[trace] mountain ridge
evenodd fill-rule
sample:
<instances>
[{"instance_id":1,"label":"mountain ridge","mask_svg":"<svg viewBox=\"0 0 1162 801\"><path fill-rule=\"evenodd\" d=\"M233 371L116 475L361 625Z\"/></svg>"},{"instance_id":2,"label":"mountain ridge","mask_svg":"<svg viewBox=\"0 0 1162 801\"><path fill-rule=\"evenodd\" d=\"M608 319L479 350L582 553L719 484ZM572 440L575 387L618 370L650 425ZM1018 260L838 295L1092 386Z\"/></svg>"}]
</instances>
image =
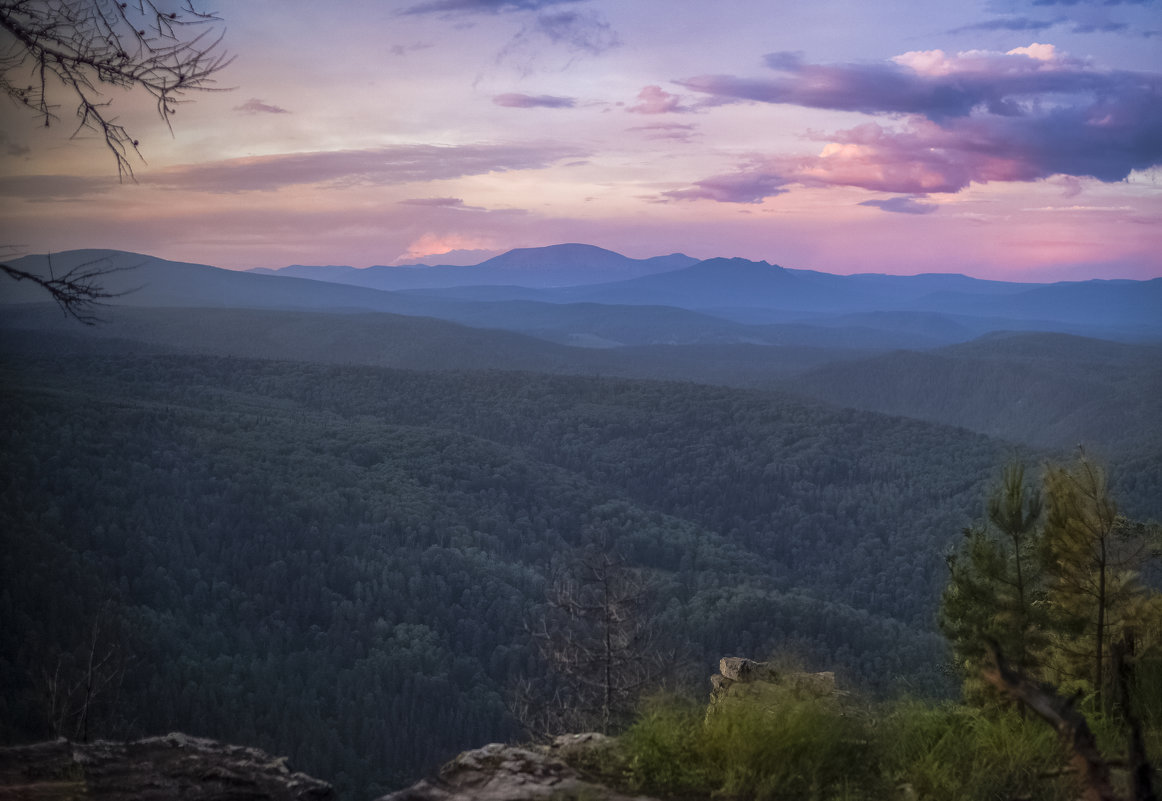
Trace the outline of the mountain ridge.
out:
<instances>
[{"instance_id":1,"label":"mountain ridge","mask_svg":"<svg viewBox=\"0 0 1162 801\"><path fill-rule=\"evenodd\" d=\"M967 340L997 329L1053 331L1103 339L1146 341L1162 339L1162 278L1143 281L1124 279L1034 285L988 281L961 276L846 276L789 269L766 262L721 258L693 262L681 254L637 261L591 246L563 245L514 251L489 261L502 266L487 274L476 267L447 269L510 283L521 271L540 276L523 284L499 283L391 290L309 277L239 271L118 251L86 250L20 258L11 263L15 268L48 276L93 261L112 270L101 277L105 290L117 295L109 305L306 309L337 311L361 310L436 317L475 326L534 332L552 340L597 346L731 341L782 344L789 332L769 330L770 325L813 325L817 334L834 343L840 330L851 345L862 347L869 331L875 333L876 347L934 347ZM583 263L591 265L596 254L614 269L651 270L648 274L601 283L546 286ZM32 282L0 282L0 303L42 302L46 296ZM608 335L611 319L620 316L619 330L640 329L628 339ZM547 254L564 254L563 266L541 262ZM380 268L398 274L424 273L420 268ZM671 309L666 320L646 307ZM791 337L799 342L811 332L801 329ZM639 319L651 319L645 331Z\"/></svg>"}]
</instances>

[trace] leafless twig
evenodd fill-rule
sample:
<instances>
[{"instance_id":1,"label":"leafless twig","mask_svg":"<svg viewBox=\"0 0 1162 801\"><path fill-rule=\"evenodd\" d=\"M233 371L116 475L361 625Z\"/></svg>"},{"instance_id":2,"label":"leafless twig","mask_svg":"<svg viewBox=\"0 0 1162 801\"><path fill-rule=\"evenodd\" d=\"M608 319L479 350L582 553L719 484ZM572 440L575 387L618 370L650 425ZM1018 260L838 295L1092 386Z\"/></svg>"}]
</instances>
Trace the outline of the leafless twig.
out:
<instances>
[{"instance_id":1,"label":"leafless twig","mask_svg":"<svg viewBox=\"0 0 1162 801\"><path fill-rule=\"evenodd\" d=\"M171 118L188 91L216 91L214 76L233 60L219 50L223 34L210 27L193 33L196 28L221 21L215 14L198 11L190 0L168 11L153 0L54 0L0 0L0 43L0 88L9 98L39 116L46 127L59 120L52 94L62 90L76 101L77 134L86 129L100 134L116 160L119 178L134 177L129 155L140 157L139 142L109 113L110 103L102 93L102 85L144 91L155 99L158 114L172 131Z\"/></svg>"}]
</instances>

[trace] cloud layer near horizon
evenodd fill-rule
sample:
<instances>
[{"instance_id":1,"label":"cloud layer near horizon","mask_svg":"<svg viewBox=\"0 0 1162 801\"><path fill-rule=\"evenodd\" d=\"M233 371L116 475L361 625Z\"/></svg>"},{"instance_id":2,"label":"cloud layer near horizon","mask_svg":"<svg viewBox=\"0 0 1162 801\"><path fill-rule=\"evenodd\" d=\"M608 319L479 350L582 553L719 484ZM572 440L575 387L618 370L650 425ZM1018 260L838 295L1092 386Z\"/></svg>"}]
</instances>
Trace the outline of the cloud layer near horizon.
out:
<instances>
[{"instance_id":1,"label":"cloud layer near horizon","mask_svg":"<svg viewBox=\"0 0 1162 801\"><path fill-rule=\"evenodd\" d=\"M505 107L518 108L572 108L577 104L574 98L546 95L530 95L519 93L504 93L493 97L493 102L497 105Z\"/></svg>"},{"instance_id":2,"label":"cloud layer near horizon","mask_svg":"<svg viewBox=\"0 0 1162 801\"><path fill-rule=\"evenodd\" d=\"M297 153L238 159L172 168L142 177L143 184L197 191L220 192L266 191L294 185L321 184L337 187L360 185L399 184L451 179L471 175L519 170L541 169L566 158L576 158L583 155L577 148L556 144L506 145L483 144L458 146L404 145L362 149Z\"/></svg>"},{"instance_id":3,"label":"cloud layer near horizon","mask_svg":"<svg viewBox=\"0 0 1162 801\"><path fill-rule=\"evenodd\" d=\"M872 122L822 137L827 143L816 156L776 156L747 163L745 179L719 175L699 181L692 187L665 193L672 199L706 198L732 202L755 202L786 190L787 185L846 186L896 193L953 193L971 184L995 181L1032 181L1058 175L1089 177L1110 183L1162 162L1162 75L1099 69L1058 54L1052 46L1036 44L1004 53L970 51L951 56L939 50L908 52L884 64L806 65L798 55L783 53L767 55L766 64L779 75L759 80L705 75L678 82L685 88L708 95L716 103L757 102L856 112L891 118L890 124Z\"/></svg>"}]
</instances>

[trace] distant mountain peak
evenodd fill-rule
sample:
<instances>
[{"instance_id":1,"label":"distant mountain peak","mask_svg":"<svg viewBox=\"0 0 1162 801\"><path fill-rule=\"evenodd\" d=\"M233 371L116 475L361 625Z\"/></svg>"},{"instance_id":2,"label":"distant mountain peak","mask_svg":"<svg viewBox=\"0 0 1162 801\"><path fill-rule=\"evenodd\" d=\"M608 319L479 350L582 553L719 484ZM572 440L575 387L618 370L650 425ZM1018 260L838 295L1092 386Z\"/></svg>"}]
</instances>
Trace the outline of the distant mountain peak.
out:
<instances>
[{"instance_id":1,"label":"distant mountain peak","mask_svg":"<svg viewBox=\"0 0 1162 801\"><path fill-rule=\"evenodd\" d=\"M605 265L636 261L613 251L593 245L577 243L565 243L543 247L514 249L482 262L478 267L514 269L542 269L550 266L556 268L567 267L571 268L590 265Z\"/></svg>"},{"instance_id":2,"label":"distant mountain peak","mask_svg":"<svg viewBox=\"0 0 1162 801\"><path fill-rule=\"evenodd\" d=\"M773 269L781 272L785 272L784 268L780 266L772 264L764 260L756 261L740 257L715 257L700 262L700 265L712 266L716 267L725 266L729 266L737 268L744 268L748 267L755 268Z\"/></svg>"}]
</instances>

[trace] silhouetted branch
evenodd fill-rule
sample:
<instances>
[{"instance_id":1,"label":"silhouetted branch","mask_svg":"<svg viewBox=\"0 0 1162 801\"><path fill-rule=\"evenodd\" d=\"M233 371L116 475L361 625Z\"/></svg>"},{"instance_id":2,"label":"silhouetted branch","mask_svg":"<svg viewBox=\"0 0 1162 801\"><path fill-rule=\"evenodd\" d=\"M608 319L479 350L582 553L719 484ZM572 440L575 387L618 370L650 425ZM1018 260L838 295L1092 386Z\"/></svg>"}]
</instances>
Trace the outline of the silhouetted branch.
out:
<instances>
[{"instance_id":1,"label":"silhouetted branch","mask_svg":"<svg viewBox=\"0 0 1162 801\"><path fill-rule=\"evenodd\" d=\"M100 134L116 160L119 178L133 177L130 153L141 157L137 141L108 111L110 102L103 99L101 85L144 91L155 99L158 114L172 131L171 118L188 91L215 91L213 76L233 60L218 50L223 37L206 30L183 40L187 28L220 21L216 15L198 11L189 0L178 11L163 11L151 0L61 0L52 3L27 0L0 0L0 30L9 36L0 37L0 88L14 101L42 118L46 127L59 118L50 96L54 89L62 89L75 99L78 124L74 136L86 128Z\"/></svg>"},{"instance_id":2,"label":"silhouetted branch","mask_svg":"<svg viewBox=\"0 0 1162 801\"><path fill-rule=\"evenodd\" d=\"M135 267L99 267L103 259L78 265L59 277L50 274L46 277L0 263L0 271L16 281L26 280L43 287L66 315L85 325L95 325L99 320L93 310L106 304L102 301L126 295L134 290L111 292L105 289L101 282L107 275L133 269Z\"/></svg>"}]
</instances>

